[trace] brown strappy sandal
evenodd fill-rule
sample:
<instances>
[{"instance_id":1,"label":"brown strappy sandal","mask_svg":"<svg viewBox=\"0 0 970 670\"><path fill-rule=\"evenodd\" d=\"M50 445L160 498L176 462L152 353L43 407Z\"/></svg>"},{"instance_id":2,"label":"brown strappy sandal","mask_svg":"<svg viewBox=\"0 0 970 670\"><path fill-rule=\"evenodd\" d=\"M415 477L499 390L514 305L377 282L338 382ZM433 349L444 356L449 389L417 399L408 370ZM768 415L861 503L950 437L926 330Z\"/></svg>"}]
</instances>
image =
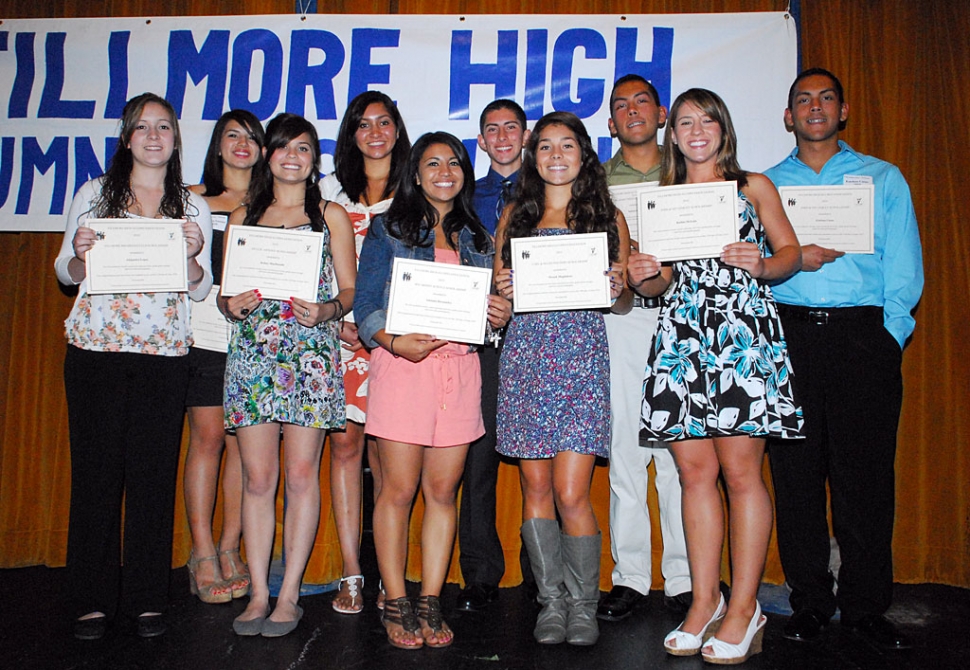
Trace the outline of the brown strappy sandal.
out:
<instances>
[{"instance_id":1,"label":"brown strappy sandal","mask_svg":"<svg viewBox=\"0 0 970 670\"><path fill-rule=\"evenodd\" d=\"M454 633L443 620L440 601L439 597L434 595L422 595L417 598L417 617L422 626L422 634L426 646L433 648L443 648L452 644L454 640ZM445 635L449 636L445 642L438 641ZM432 635L427 635L425 630L430 630ZM432 638L436 642L431 642Z\"/></svg>"},{"instance_id":2,"label":"brown strappy sandal","mask_svg":"<svg viewBox=\"0 0 970 670\"><path fill-rule=\"evenodd\" d=\"M421 627L417 617L414 612L411 601L406 597L394 599L386 599L382 615L382 622L387 633L388 642L393 646L400 649L409 650L419 649L424 645L424 641L420 634ZM397 625L401 627L405 633L410 633L414 636L413 640L393 637L392 631L388 628L388 624Z\"/></svg>"}]
</instances>

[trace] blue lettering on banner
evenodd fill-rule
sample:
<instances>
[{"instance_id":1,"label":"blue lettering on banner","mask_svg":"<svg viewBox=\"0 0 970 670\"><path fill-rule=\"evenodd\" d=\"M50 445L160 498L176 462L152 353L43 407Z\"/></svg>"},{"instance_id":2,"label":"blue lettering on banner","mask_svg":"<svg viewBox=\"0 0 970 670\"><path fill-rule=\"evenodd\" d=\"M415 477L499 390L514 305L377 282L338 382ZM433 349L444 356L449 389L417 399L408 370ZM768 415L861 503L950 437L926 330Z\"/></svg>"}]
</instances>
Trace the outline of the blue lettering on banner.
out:
<instances>
[{"instance_id":1,"label":"blue lettering on banner","mask_svg":"<svg viewBox=\"0 0 970 670\"><path fill-rule=\"evenodd\" d=\"M333 78L339 73L345 61L345 49L339 38L331 32L320 30L300 30L291 32L290 49L290 63L288 77L286 99L286 112L305 115L306 91L307 87L312 87L318 120L333 120L337 119L333 82ZM314 49L324 51L324 62L313 66L309 65L309 54Z\"/></svg>"},{"instance_id":2,"label":"blue lettering on banner","mask_svg":"<svg viewBox=\"0 0 970 670\"><path fill-rule=\"evenodd\" d=\"M35 33L18 33L15 42L15 49L17 66L15 78L12 86L8 109L8 118L26 118L30 97L35 75L35 65L33 51Z\"/></svg>"},{"instance_id":3,"label":"blue lettering on banner","mask_svg":"<svg viewBox=\"0 0 970 670\"><path fill-rule=\"evenodd\" d=\"M49 215L62 215L64 211L64 203L66 192L68 168L68 136L59 136L54 138L46 152L41 149L36 137L24 137L22 141L22 159L20 175L21 180L15 212L18 216L28 214L35 169L41 174L46 174L50 168L54 166L54 183L49 211Z\"/></svg>"},{"instance_id":4,"label":"blue lettering on banner","mask_svg":"<svg viewBox=\"0 0 970 670\"><path fill-rule=\"evenodd\" d=\"M470 87L474 84L494 85L494 98L513 98L515 94L516 80L518 31L510 30L498 30L497 54L495 63L471 63L472 31L453 31L450 60L450 77L449 120L469 120Z\"/></svg>"},{"instance_id":5,"label":"blue lettering on banner","mask_svg":"<svg viewBox=\"0 0 970 670\"><path fill-rule=\"evenodd\" d=\"M616 37L616 60L615 79L628 74L638 74L652 83L658 91L661 105L669 107L671 96L671 78L674 29L667 27L653 27L653 52L651 61L637 61L636 56L638 33L638 28L617 28Z\"/></svg>"},{"instance_id":6,"label":"blue lettering on banner","mask_svg":"<svg viewBox=\"0 0 970 670\"><path fill-rule=\"evenodd\" d=\"M221 116L226 89L228 59L229 31L217 30L210 31L200 50L196 48L192 32L188 30L175 30L170 33L169 40L167 89L165 97L173 106L177 114L181 117L186 87L186 76L191 77L194 84L200 84L207 79L205 98L202 116L202 120L216 120Z\"/></svg>"},{"instance_id":7,"label":"blue lettering on banner","mask_svg":"<svg viewBox=\"0 0 970 670\"><path fill-rule=\"evenodd\" d=\"M527 31L526 87L523 108L528 120L538 120L544 113L545 78L547 66L548 29L533 29Z\"/></svg>"},{"instance_id":8,"label":"blue lettering on banner","mask_svg":"<svg viewBox=\"0 0 970 670\"><path fill-rule=\"evenodd\" d=\"M233 43L232 66L229 88L229 109L248 109L260 119L267 120L278 106L281 92L283 67L283 48L277 36L271 31L264 29L252 29L243 32L237 36ZM263 65L258 99L250 99L250 77L253 65L253 55L259 50L263 55Z\"/></svg>"},{"instance_id":9,"label":"blue lettering on banner","mask_svg":"<svg viewBox=\"0 0 970 670\"><path fill-rule=\"evenodd\" d=\"M390 66L386 64L375 64L371 62L371 50L375 48L398 48L401 30L397 29L383 29L360 28L352 30L351 55L347 101L351 100L361 93L368 90L370 84L390 84Z\"/></svg>"},{"instance_id":10,"label":"blue lettering on banner","mask_svg":"<svg viewBox=\"0 0 970 670\"><path fill-rule=\"evenodd\" d=\"M3 137L0 143L0 209L5 205L9 195L13 169L15 137Z\"/></svg>"},{"instance_id":11,"label":"blue lettering on banner","mask_svg":"<svg viewBox=\"0 0 970 670\"><path fill-rule=\"evenodd\" d=\"M45 48L46 75L37 118L54 118L89 119L94 117L95 100L76 101L61 100L65 75L64 48L67 34L62 32L47 33Z\"/></svg>"},{"instance_id":12,"label":"blue lettering on banner","mask_svg":"<svg viewBox=\"0 0 970 670\"><path fill-rule=\"evenodd\" d=\"M601 136L597 138L597 155L600 162L603 163L609 160L612 156L612 151L613 139L610 135L605 137Z\"/></svg>"},{"instance_id":13,"label":"blue lettering on banner","mask_svg":"<svg viewBox=\"0 0 970 670\"><path fill-rule=\"evenodd\" d=\"M131 31L116 31L111 33L108 45L109 77L109 89L104 112L104 118L109 119L120 118L128 97L128 46L130 39Z\"/></svg>"},{"instance_id":14,"label":"blue lettering on banner","mask_svg":"<svg viewBox=\"0 0 970 670\"><path fill-rule=\"evenodd\" d=\"M91 137L76 137L74 141L74 159L75 165L74 194L78 191L83 184L89 180L101 176L105 172L93 148ZM109 164L112 158L118 142L118 137L105 138L105 167Z\"/></svg>"},{"instance_id":15,"label":"blue lettering on banner","mask_svg":"<svg viewBox=\"0 0 970 670\"><path fill-rule=\"evenodd\" d=\"M607 57L606 41L600 33L591 29L582 28L566 30L557 38L553 52L551 95L553 109L560 111L572 112L580 118L587 118L595 114L600 107L604 96L605 81L600 79L578 78L577 83L577 100L571 98L571 85L574 55L577 48L583 48L587 58L601 60Z\"/></svg>"}]
</instances>

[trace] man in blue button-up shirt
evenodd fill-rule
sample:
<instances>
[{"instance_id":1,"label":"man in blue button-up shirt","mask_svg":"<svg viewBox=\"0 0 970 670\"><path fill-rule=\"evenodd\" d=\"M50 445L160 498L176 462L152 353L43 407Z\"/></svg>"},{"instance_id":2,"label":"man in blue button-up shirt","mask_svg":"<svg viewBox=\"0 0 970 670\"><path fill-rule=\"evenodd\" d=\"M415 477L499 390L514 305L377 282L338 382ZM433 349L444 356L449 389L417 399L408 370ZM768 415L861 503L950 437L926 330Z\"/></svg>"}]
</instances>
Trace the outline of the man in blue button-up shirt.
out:
<instances>
[{"instance_id":1,"label":"man in blue button-up shirt","mask_svg":"<svg viewBox=\"0 0 970 670\"><path fill-rule=\"evenodd\" d=\"M841 83L832 73L816 68L801 73L792 86L784 119L798 144L788 157L765 173L777 186L842 185L872 184L874 188L874 254L847 253L813 244L802 246L803 270L774 288L794 371L795 391L804 411L806 440L768 443L776 500L779 549L794 612L783 632L788 639L807 640L816 637L839 606L844 627L883 649L907 648L908 640L883 616L891 602L893 583L891 544L894 518L894 458L902 395L901 352L915 325L913 314L923 287L921 245L909 188L898 167L859 153L838 138L849 116ZM837 594L833 594L834 577L829 571L830 543L826 513L826 479L830 487L833 528L840 552Z\"/></svg>"},{"instance_id":2,"label":"man in blue button-up shirt","mask_svg":"<svg viewBox=\"0 0 970 670\"><path fill-rule=\"evenodd\" d=\"M503 551L496 528L496 486L500 459L495 447L496 406L498 382L499 348L487 345L479 351L483 383L482 394L482 410L486 434L470 446L464 468L459 525L460 566L465 585L457 600L456 609L472 612L483 609L498 597L498 586L505 568ZM487 176L475 181L474 207L486 229L493 235L505 205L509 203L521 164L523 147L529 136L525 113L515 101L500 99L487 104L480 117L479 147L490 157L490 167Z\"/></svg>"}]
</instances>

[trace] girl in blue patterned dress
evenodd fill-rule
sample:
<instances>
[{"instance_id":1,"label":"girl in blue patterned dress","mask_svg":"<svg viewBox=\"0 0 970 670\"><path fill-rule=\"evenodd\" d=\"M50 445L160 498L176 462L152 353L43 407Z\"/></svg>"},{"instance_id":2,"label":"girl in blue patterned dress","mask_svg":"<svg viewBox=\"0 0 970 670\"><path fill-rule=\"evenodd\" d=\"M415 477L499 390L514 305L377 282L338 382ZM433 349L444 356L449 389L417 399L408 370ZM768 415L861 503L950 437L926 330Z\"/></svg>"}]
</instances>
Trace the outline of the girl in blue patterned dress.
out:
<instances>
[{"instance_id":1,"label":"girl in blue patterned dress","mask_svg":"<svg viewBox=\"0 0 970 670\"><path fill-rule=\"evenodd\" d=\"M802 423L801 413L792 396L791 371L780 323L768 283L786 278L801 267L800 247L773 184L763 175L741 171L736 158L736 138L727 107L715 93L693 88L678 96L668 115L669 129L663 146L661 185L737 181L740 241L726 245L719 257L662 264L652 254L632 253L629 265L629 285L644 297L667 293L645 379L641 437L669 441L680 473L683 490L683 511L694 601L683 623L665 638L665 647L672 656L702 653L706 661L721 664L739 664L758 651L765 619L756 600L772 525L771 503L762 476L765 436L798 437ZM724 513L718 488L718 474L723 474L730 503L732 587L730 603L726 605L719 588ZM765 258L765 243L770 243L773 254Z\"/></svg>"},{"instance_id":2,"label":"girl in blue patterned dress","mask_svg":"<svg viewBox=\"0 0 970 670\"><path fill-rule=\"evenodd\" d=\"M257 288L219 301L224 314L235 320L226 369L225 411L227 427L236 429L243 469L243 530L251 573L251 598L245 611L233 623L237 635L281 636L295 629L303 612L297 604L303 575L317 529L320 507L319 468L325 430L345 425L345 400L340 368L337 322L353 305L356 262L353 227L341 206L322 200L318 186L319 144L314 126L298 115L280 114L266 127L265 161L258 166L252 181L248 205L233 212L229 225L253 225L291 229L309 229L326 235L316 302L293 297L286 301L263 300ZM285 444L284 465L287 503L283 527L286 568L275 609L270 616L268 577L275 529L276 493L280 467L279 448L281 431ZM331 297L334 275L339 293Z\"/></svg>"},{"instance_id":3,"label":"girl in blue patterned dress","mask_svg":"<svg viewBox=\"0 0 970 670\"><path fill-rule=\"evenodd\" d=\"M520 459L523 500L522 538L527 548L543 608L538 617L534 635L540 643L594 644L599 634L594 612L597 606L601 539L588 494L596 456L607 457L609 440L609 357L603 316L597 309L514 314L501 358L497 424L497 451ZM609 243L611 289L614 300L621 294L630 242L624 218L612 203L604 173L583 124L574 114L555 112L538 120L527 146L514 202L503 213L496 234L496 287L501 295L512 299L511 238L606 231Z\"/></svg>"}]
</instances>

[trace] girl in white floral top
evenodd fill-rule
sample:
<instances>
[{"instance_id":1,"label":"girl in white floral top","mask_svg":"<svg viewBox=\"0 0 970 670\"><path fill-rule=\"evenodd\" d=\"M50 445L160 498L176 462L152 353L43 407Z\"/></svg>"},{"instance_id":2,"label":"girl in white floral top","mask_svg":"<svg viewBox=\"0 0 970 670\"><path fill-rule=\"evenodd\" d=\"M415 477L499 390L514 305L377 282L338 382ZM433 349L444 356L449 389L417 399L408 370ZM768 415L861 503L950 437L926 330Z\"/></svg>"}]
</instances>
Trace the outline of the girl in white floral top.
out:
<instances>
[{"instance_id":1,"label":"girl in white floral top","mask_svg":"<svg viewBox=\"0 0 970 670\"><path fill-rule=\"evenodd\" d=\"M189 193L182 184L177 114L166 100L147 92L128 101L123 111L118 148L105 175L80 187L70 209L63 243L55 265L58 278L64 285L79 285L78 296L65 325L68 343L64 369L71 445L72 490L67 559L75 611L74 635L80 639L102 638L108 624L117 613L133 619L142 638L163 634L171 556L175 484L187 373L186 355L192 340L188 322L188 299L203 300L212 286L209 252L211 225L209 209L202 199ZM89 295L84 256L97 243L93 229L83 226L87 218L186 219L182 225L187 257L188 293L141 293ZM120 526L124 499L124 543Z\"/></svg>"}]
</instances>

